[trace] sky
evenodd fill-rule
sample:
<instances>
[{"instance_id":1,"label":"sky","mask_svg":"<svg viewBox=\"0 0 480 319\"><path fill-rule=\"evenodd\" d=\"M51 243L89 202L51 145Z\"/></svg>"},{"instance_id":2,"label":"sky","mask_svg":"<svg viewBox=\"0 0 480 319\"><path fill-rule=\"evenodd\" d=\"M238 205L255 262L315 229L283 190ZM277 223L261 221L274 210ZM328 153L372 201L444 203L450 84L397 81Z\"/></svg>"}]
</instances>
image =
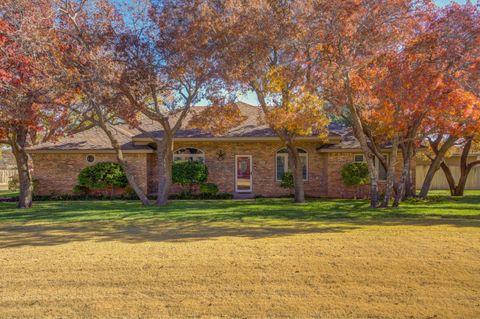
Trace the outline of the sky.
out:
<instances>
[{"instance_id":1,"label":"sky","mask_svg":"<svg viewBox=\"0 0 480 319\"><path fill-rule=\"evenodd\" d=\"M238 96L238 100L252 105L259 105L258 101L254 93L250 92L244 95ZM444 6L452 2L456 2L461 4L465 4L466 0L458 0L454 1L446 0L435 0L434 2L439 6Z\"/></svg>"}]
</instances>

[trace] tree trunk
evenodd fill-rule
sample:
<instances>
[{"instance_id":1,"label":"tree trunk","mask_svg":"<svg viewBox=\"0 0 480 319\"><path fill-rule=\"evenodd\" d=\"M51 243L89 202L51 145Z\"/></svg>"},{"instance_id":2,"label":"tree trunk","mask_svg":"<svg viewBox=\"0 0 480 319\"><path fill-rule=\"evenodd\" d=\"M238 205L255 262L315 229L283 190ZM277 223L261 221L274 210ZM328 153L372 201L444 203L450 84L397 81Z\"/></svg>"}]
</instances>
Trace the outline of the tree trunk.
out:
<instances>
[{"instance_id":1,"label":"tree trunk","mask_svg":"<svg viewBox=\"0 0 480 319\"><path fill-rule=\"evenodd\" d=\"M27 137L27 128L21 127L14 133L14 137L10 139L10 142L14 156L16 160L17 167L19 179L19 186L20 190L19 199L17 206L19 208L29 208L32 206L33 194L33 184L31 175L29 169L29 157L26 151Z\"/></svg>"},{"instance_id":2,"label":"tree trunk","mask_svg":"<svg viewBox=\"0 0 480 319\"><path fill-rule=\"evenodd\" d=\"M437 172L440 167L442 162L444 161L445 155L450 148L455 144L456 138L452 136L449 136L440 149L436 149L436 145L431 142L430 143L435 153L436 153L434 159L432 160L428 170L419 195L420 198L426 198L432 182L436 172Z\"/></svg>"},{"instance_id":3,"label":"tree trunk","mask_svg":"<svg viewBox=\"0 0 480 319\"><path fill-rule=\"evenodd\" d=\"M347 106L350 112L354 134L359 142L361 148L366 160L369 172L371 185L370 192L370 206L373 208L377 208L378 204L378 174L377 169L375 165L375 160L373 155L369 147L366 135L364 131L362 122L359 114L354 102L351 89L349 76L347 72L344 75L344 85L348 102Z\"/></svg>"},{"instance_id":4,"label":"tree trunk","mask_svg":"<svg viewBox=\"0 0 480 319\"><path fill-rule=\"evenodd\" d=\"M411 198L415 197L416 193L416 186L413 182L412 180L411 167L411 162L410 162L409 166L410 168L407 173L405 181L405 186L404 184L405 189L404 196L406 198ZM411 159L411 158L407 160L411 161Z\"/></svg>"},{"instance_id":5,"label":"tree trunk","mask_svg":"<svg viewBox=\"0 0 480 319\"><path fill-rule=\"evenodd\" d=\"M462 172L458 183L454 190L453 196L464 196L464 192L465 190L466 184L470 170L471 170L469 166L464 172Z\"/></svg>"},{"instance_id":6,"label":"tree trunk","mask_svg":"<svg viewBox=\"0 0 480 319\"><path fill-rule=\"evenodd\" d=\"M396 133L393 138L392 143L392 151L388 165L387 174L386 188L384 197L382 203L381 207L388 208L390 198L393 192L395 181L395 171L397 159L398 149L399 135Z\"/></svg>"},{"instance_id":7,"label":"tree trunk","mask_svg":"<svg viewBox=\"0 0 480 319\"><path fill-rule=\"evenodd\" d=\"M168 197L172 183L172 172L173 150L173 138L166 134L162 140L157 140L157 155L158 173L159 177L158 184L157 198L156 202L157 206L165 206L168 202Z\"/></svg>"},{"instance_id":8,"label":"tree trunk","mask_svg":"<svg viewBox=\"0 0 480 319\"><path fill-rule=\"evenodd\" d=\"M305 203L304 187L303 174L303 169L299 153L295 145L289 144L287 147L289 158L289 165L291 165L292 172L294 184L294 203Z\"/></svg>"},{"instance_id":9,"label":"tree trunk","mask_svg":"<svg viewBox=\"0 0 480 319\"><path fill-rule=\"evenodd\" d=\"M402 200L404 199L406 190L407 180L409 175L411 162L411 160L408 155L404 160L403 164L402 173L400 180L398 184L399 185L395 197L392 207L397 208Z\"/></svg>"},{"instance_id":10,"label":"tree trunk","mask_svg":"<svg viewBox=\"0 0 480 319\"><path fill-rule=\"evenodd\" d=\"M460 177L457 185L449 167L444 160L441 164L441 167L444 173L446 178L449 185L451 196L464 196L465 189L467 180L472 168L480 164L479 160L469 163L468 162L468 158L473 141L473 137L467 137L462 152L460 162Z\"/></svg>"},{"instance_id":11,"label":"tree trunk","mask_svg":"<svg viewBox=\"0 0 480 319\"><path fill-rule=\"evenodd\" d=\"M119 143L105 123L100 119L97 123L102 129L110 140L112 146L116 153L116 158L118 163L124 171L130 186L131 186L139 198L143 205L147 206L151 204L148 198L145 193L138 184L135 178L134 170L133 169L128 162L124 159L123 152ZM97 115L101 118L101 112L97 110Z\"/></svg>"},{"instance_id":12,"label":"tree trunk","mask_svg":"<svg viewBox=\"0 0 480 319\"><path fill-rule=\"evenodd\" d=\"M413 155L413 149L414 145L411 141L406 144L402 144L401 148L402 152L403 166L401 175L400 180L397 184L396 194L392 206L394 208L398 207L401 201L407 196L406 194L412 192L411 171L411 162Z\"/></svg>"},{"instance_id":13,"label":"tree trunk","mask_svg":"<svg viewBox=\"0 0 480 319\"><path fill-rule=\"evenodd\" d=\"M456 187L454 177L450 169L444 160L441 164L441 167L442 171L443 171L448 183L451 196L455 196L455 189Z\"/></svg>"},{"instance_id":14,"label":"tree trunk","mask_svg":"<svg viewBox=\"0 0 480 319\"><path fill-rule=\"evenodd\" d=\"M459 181L455 188L453 196L463 196L468 176L472 168L476 164L472 163L468 164L468 155L469 155L473 140L473 137L467 137L466 142L463 147L460 162L460 171L461 169Z\"/></svg>"}]
</instances>

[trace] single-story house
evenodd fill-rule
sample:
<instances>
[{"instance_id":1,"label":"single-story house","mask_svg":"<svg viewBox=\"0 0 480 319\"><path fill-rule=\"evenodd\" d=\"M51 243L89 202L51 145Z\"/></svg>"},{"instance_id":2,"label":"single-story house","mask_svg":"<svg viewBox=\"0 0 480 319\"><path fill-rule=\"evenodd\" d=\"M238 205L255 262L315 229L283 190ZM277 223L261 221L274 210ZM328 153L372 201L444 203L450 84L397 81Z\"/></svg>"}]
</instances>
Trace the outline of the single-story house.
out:
<instances>
[{"instance_id":1,"label":"single-story house","mask_svg":"<svg viewBox=\"0 0 480 319\"><path fill-rule=\"evenodd\" d=\"M209 182L217 184L221 192L270 197L288 195L290 191L279 186L281 176L289 168L288 157L283 144L272 130L258 120L261 114L259 108L239 102L240 111L247 118L241 125L220 136L215 136L201 130L189 127L188 122L178 131L174 139L174 160L194 159L204 161L209 170ZM41 144L29 149L34 169L34 177L39 181L38 194L43 195L72 193L79 173L85 166L106 161L115 162L115 154L108 139L101 129L93 128L77 134L61 138L57 141ZM350 130L339 124L329 124L327 140L321 140L316 134L298 138L298 145L304 164L303 170L306 195L312 197L323 197L342 198L353 197L358 190L343 184L340 173L344 164L354 161L363 161L363 156L356 140ZM156 193L158 176L155 145L147 132L161 138L163 132L159 124L148 119L142 121L140 130L123 125L116 127L116 136L121 143L125 157L135 169L136 179L144 190L149 194ZM385 179L385 172L379 164L380 179ZM363 188L362 197L368 195L368 186ZM414 164L412 170L415 177Z\"/></svg>"}]
</instances>

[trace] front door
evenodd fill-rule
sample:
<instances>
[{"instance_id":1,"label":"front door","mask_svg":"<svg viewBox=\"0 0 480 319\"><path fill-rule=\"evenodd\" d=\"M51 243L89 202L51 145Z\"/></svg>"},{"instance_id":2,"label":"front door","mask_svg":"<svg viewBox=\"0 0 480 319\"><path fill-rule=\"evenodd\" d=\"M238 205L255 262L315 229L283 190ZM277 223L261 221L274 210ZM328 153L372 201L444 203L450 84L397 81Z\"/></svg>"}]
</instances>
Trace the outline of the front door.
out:
<instances>
[{"instance_id":1,"label":"front door","mask_svg":"<svg viewBox=\"0 0 480 319\"><path fill-rule=\"evenodd\" d=\"M236 192L247 193L252 192L252 157L249 155L237 155L235 162L236 169L235 178L235 188Z\"/></svg>"}]
</instances>

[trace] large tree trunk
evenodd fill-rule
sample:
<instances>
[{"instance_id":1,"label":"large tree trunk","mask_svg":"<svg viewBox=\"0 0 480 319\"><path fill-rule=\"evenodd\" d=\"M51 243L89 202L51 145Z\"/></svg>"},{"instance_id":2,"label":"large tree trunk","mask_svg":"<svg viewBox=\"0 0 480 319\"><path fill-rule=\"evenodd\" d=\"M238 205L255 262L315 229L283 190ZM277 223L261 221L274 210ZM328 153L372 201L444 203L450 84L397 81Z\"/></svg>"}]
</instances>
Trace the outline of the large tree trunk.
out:
<instances>
[{"instance_id":1,"label":"large tree trunk","mask_svg":"<svg viewBox=\"0 0 480 319\"><path fill-rule=\"evenodd\" d=\"M442 146L438 149L439 138L437 138L437 143L430 141L432 148L435 153L435 156L431 162L421 189L419 196L421 198L426 198L432 182L435 175L438 170L441 166L441 164L444 160L445 156L447 152L454 144L457 138L453 136L449 136Z\"/></svg>"},{"instance_id":2,"label":"large tree trunk","mask_svg":"<svg viewBox=\"0 0 480 319\"><path fill-rule=\"evenodd\" d=\"M359 142L361 148L366 160L369 172L371 188L370 189L370 206L373 208L377 208L378 204L378 174L377 169L375 165L375 159L368 145L367 137L364 131L362 122L360 116L356 107L354 103L350 85L350 80L348 74L344 75L345 84L344 84L348 101L347 106L349 110L351 115L354 134Z\"/></svg>"},{"instance_id":3,"label":"large tree trunk","mask_svg":"<svg viewBox=\"0 0 480 319\"><path fill-rule=\"evenodd\" d=\"M294 186L294 203L305 203L304 187L303 174L303 167L301 162L299 153L295 145L289 144L287 147L289 158L289 165L291 165L292 172L293 176Z\"/></svg>"},{"instance_id":4,"label":"large tree trunk","mask_svg":"<svg viewBox=\"0 0 480 319\"><path fill-rule=\"evenodd\" d=\"M392 205L395 208L399 206L401 201L405 198L406 188L408 184L408 179L410 174L411 164L411 154L408 150L407 155L408 156L405 156L403 163L402 173L398 186L394 201Z\"/></svg>"},{"instance_id":5,"label":"large tree trunk","mask_svg":"<svg viewBox=\"0 0 480 319\"><path fill-rule=\"evenodd\" d=\"M471 167L467 167L466 170L461 172L461 177L460 175L459 181L453 192L452 196L464 196L464 193L469 173L470 173Z\"/></svg>"},{"instance_id":6,"label":"large tree trunk","mask_svg":"<svg viewBox=\"0 0 480 319\"><path fill-rule=\"evenodd\" d=\"M387 177L385 194L382 203L381 207L388 207L390 199L394 189L395 179L395 171L397 159L398 149L399 136L396 132L392 140L392 152L390 157L390 161L388 162Z\"/></svg>"},{"instance_id":7,"label":"large tree trunk","mask_svg":"<svg viewBox=\"0 0 480 319\"><path fill-rule=\"evenodd\" d=\"M453 192L453 196L463 196L468 176L473 166L472 163L468 165L468 155L469 155L473 140L473 138L469 137L467 139L466 137L466 142L464 145L461 156L460 163L460 176L459 181Z\"/></svg>"},{"instance_id":8,"label":"large tree trunk","mask_svg":"<svg viewBox=\"0 0 480 319\"><path fill-rule=\"evenodd\" d=\"M143 205L147 206L151 204L148 198L145 193L138 184L135 178L135 176L130 164L123 158L123 152L120 150L117 154L117 160L119 164L123 169L126 175L129 184L135 192L136 194L139 198Z\"/></svg>"},{"instance_id":9,"label":"large tree trunk","mask_svg":"<svg viewBox=\"0 0 480 319\"><path fill-rule=\"evenodd\" d=\"M19 183L20 191L18 205L17 203L18 208L29 208L32 206L33 194L33 184L31 175L29 169L29 157L26 151L27 137L28 133L27 128L21 127L12 135L14 135L10 140L11 147L16 160L17 167L19 179Z\"/></svg>"},{"instance_id":10,"label":"large tree trunk","mask_svg":"<svg viewBox=\"0 0 480 319\"><path fill-rule=\"evenodd\" d=\"M167 134L165 134L164 138L160 140L157 140L157 153L158 173L159 177L158 184L157 199L156 204L159 206L165 206L168 202L168 197L172 183L172 172L173 150L173 138Z\"/></svg>"},{"instance_id":11,"label":"large tree trunk","mask_svg":"<svg viewBox=\"0 0 480 319\"><path fill-rule=\"evenodd\" d=\"M447 165L444 160L441 164L441 168L444 173L445 176L448 184L451 196L455 196L455 189L456 185L455 184L455 180L453 175L448 165Z\"/></svg>"},{"instance_id":12,"label":"large tree trunk","mask_svg":"<svg viewBox=\"0 0 480 319\"><path fill-rule=\"evenodd\" d=\"M407 198L412 198L416 196L416 186L413 182L412 180L411 167L411 162L412 158L408 159L409 163L409 169L406 176L405 183L404 187L405 187L404 197Z\"/></svg>"},{"instance_id":13,"label":"large tree trunk","mask_svg":"<svg viewBox=\"0 0 480 319\"><path fill-rule=\"evenodd\" d=\"M138 184L135 177L134 171L130 164L124 158L123 152L120 145L118 141L107 126L103 121L99 120L97 124L100 126L110 140L112 146L116 153L116 157L118 164L122 167L128 180L129 184L135 192L142 203L142 204L146 206L150 205L150 202L144 191L142 189ZM101 118L101 113L97 111L97 115Z\"/></svg>"},{"instance_id":14,"label":"large tree trunk","mask_svg":"<svg viewBox=\"0 0 480 319\"><path fill-rule=\"evenodd\" d=\"M460 162L460 175L459 180L457 185L452 173L449 167L444 160L442 161L441 166L447 180L450 190L451 196L464 196L464 193L468 177L473 167L480 164L479 160L469 163L468 162L468 158L472 144L474 138L468 137L463 147Z\"/></svg>"}]
</instances>

